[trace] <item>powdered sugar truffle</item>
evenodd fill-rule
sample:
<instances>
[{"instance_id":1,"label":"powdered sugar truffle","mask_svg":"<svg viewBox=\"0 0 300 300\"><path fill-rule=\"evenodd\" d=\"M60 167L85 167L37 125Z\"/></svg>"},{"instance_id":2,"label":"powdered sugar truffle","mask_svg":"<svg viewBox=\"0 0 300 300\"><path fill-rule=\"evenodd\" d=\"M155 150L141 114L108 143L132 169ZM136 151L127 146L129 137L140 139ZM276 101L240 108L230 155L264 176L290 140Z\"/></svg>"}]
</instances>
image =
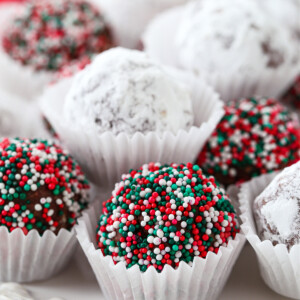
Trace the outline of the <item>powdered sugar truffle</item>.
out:
<instances>
[{"instance_id":1,"label":"powdered sugar truffle","mask_svg":"<svg viewBox=\"0 0 300 300\"><path fill-rule=\"evenodd\" d=\"M145 54L139 51L116 48L98 55L91 65L77 75L67 96L64 109L64 114L67 121L75 126L81 126L87 129L95 129L99 134L109 131L116 135L122 132L133 134L137 132L147 133L152 131L157 132L170 131L175 133L180 129L189 129L193 123L192 103L188 90L174 79L159 65L154 62Z\"/></svg>"},{"instance_id":2,"label":"powdered sugar truffle","mask_svg":"<svg viewBox=\"0 0 300 300\"><path fill-rule=\"evenodd\" d=\"M270 240L275 245L281 243L286 244L289 249L294 245L300 244L300 176L300 162L284 169L280 174L276 176L266 189L254 200L254 214L259 234L263 240Z\"/></svg>"},{"instance_id":3,"label":"powdered sugar truffle","mask_svg":"<svg viewBox=\"0 0 300 300\"><path fill-rule=\"evenodd\" d=\"M229 69L239 72L258 72L264 69L283 69L293 66L299 59L299 55L295 38L293 40L288 30L279 23L269 17L255 1L227 0L218 0L214 1L204 0L191 2L187 7L183 15L176 38L176 43L178 51L179 61L182 66L197 73L206 72L225 72Z\"/></svg>"},{"instance_id":4,"label":"powdered sugar truffle","mask_svg":"<svg viewBox=\"0 0 300 300\"><path fill-rule=\"evenodd\" d=\"M300 39L300 0L283 0L285 1L279 0L256 0L261 5L261 9L268 13L271 19L272 19L276 22L282 26L287 28L290 32L294 38Z\"/></svg>"}]
</instances>

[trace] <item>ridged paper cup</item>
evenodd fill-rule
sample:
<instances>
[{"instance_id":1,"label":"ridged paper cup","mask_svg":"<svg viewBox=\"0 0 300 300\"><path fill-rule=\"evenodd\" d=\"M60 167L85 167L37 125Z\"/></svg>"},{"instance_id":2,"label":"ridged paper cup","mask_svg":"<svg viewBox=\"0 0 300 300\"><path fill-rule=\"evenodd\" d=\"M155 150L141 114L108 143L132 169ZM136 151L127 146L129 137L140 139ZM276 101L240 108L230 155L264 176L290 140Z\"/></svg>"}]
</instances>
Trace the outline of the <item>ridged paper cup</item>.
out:
<instances>
[{"instance_id":1,"label":"ridged paper cup","mask_svg":"<svg viewBox=\"0 0 300 300\"><path fill-rule=\"evenodd\" d=\"M24 10L24 3L19 4L11 2L11 3L0 4L0 65L1 69L0 76L0 87L5 90L11 93L19 96L26 100L33 100L41 93L46 84L52 80L54 75L50 72L41 71L37 72L29 66L25 66L11 58L5 51L2 46L2 37L7 27L12 20Z\"/></svg>"},{"instance_id":2,"label":"ridged paper cup","mask_svg":"<svg viewBox=\"0 0 300 300\"><path fill-rule=\"evenodd\" d=\"M275 246L268 240L262 241L258 235L252 211L253 203L255 199L268 185L276 175L278 173L273 173L268 175L264 175L254 179L249 182L242 185L239 197L242 223L241 227L247 239L255 251L258 261L261 275L266 284L274 291L284 296L296 299L300 299L300 245L295 245L288 251L287 246L283 244L279 244Z\"/></svg>"},{"instance_id":3,"label":"ridged paper cup","mask_svg":"<svg viewBox=\"0 0 300 300\"><path fill-rule=\"evenodd\" d=\"M96 232L97 222L101 211L99 202L95 202L93 206L83 214L76 227L77 237L81 246L87 257L106 299L136 299L155 300L153 299L188 300L207 300L216 299L221 292L231 272L233 266L244 244L245 239L242 234L237 234L235 239L229 241L227 247L221 247L218 254L209 252L206 259L195 257L192 268L183 262L179 266L176 270L169 266L165 266L162 272L158 273L152 266L144 274L137 266L127 269L122 261L115 266L111 257L104 257L100 249L96 249Z\"/></svg>"},{"instance_id":4,"label":"ridged paper cup","mask_svg":"<svg viewBox=\"0 0 300 300\"><path fill-rule=\"evenodd\" d=\"M220 95L223 101L228 101L245 97L251 97L255 95L259 95L278 98L291 84L300 71L300 64L298 63L291 67L268 70L262 68L256 72L242 74L233 69L229 69L224 72L217 72L213 73L203 72L194 74L211 85ZM176 34L185 10L185 6L180 6L162 13L151 22L142 36L142 41L145 52L160 62L177 67L185 68L180 63L176 46Z\"/></svg>"},{"instance_id":5,"label":"ridged paper cup","mask_svg":"<svg viewBox=\"0 0 300 300\"><path fill-rule=\"evenodd\" d=\"M0 135L3 136L16 138L14 137L41 138L46 138L49 136L44 126L39 108L37 107L36 103L24 101L23 98L21 98L1 90L0 91Z\"/></svg>"},{"instance_id":6,"label":"ridged paper cup","mask_svg":"<svg viewBox=\"0 0 300 300\"><path fill-rule=\"evenodd\" d=\"M47 229L41 237L36 230L31 230L26 236L21 229L17 229L10 233L5 226L0 226L0 282L29 282L45 280L62 271L69 261L75 250L77 243L73 228L72 232L64 229L61 229L57 235Z\"/></svg>"},{"instance_id":7,"label":"ridged paper cup","mask_svg":"<svg viewBox=\"0 0 300 300\"><path fill-rule=\"evenodd\" d=\"M87 259L81 247L77 247L74 256L74 260L79 270L84 277L90 280L95 279L95 276ZM92 204L95 201L99 200L99 195L101 195L102 202L101 200L100 202L100 206L102 203L104 201L110 198L111 193L112 192L106 189L98 189L100 188L96 186L92 184L91 183L90 198Z\"/></svg>"},{"instance_id":8,"label":"ridged paper cup","mask_svg":"<svg viewBox=\"0 0 300 300\"><path fill-rule=\"evenodd\" d=\"M145 163L156 161L163 163L167 163L178 162L182 163L193 162L196 158L204 144L215 128L224 113L223 104L218 95L205 83L196 79L190 80L190 89L193 102L194 124L189 130L180 130L175 134L167 131L160 134L153 132L145 134L138 132L131 136L125 133L115 135L109 131L102 134L92 130L86 131L84 128L76 129L65 121L63 115L65 97L72 83L72 78L68 78L48 88L41 98L41 106L43 113L56 131L59 137L84 170L90 180L100 187L112 189L114 184L120 177L123 173L127 172L132 168L138 168ZM174 73L175 78L179 75ZM183 78L186 76L178 76ZM184 80L191 77L186 77Z\"/></svg>"}]
</instances>

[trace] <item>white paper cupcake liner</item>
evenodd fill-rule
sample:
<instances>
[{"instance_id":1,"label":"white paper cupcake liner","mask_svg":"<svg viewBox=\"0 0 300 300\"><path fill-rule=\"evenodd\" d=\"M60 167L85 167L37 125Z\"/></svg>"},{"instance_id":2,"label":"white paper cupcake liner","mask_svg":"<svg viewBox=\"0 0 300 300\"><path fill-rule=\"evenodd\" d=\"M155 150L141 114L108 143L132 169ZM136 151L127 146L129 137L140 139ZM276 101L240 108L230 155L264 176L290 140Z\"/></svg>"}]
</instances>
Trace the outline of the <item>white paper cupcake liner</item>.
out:
<instances>
[{"instance_id":1,"label":"white paper cupcake liner","mask_svg":"<svg viewBox=\"0 0 300 300\"><path fill-rule=\"evenodd\" d=\"M242 76L233 70L225 74L209 74L211 75L204 74L201 76L219 92L223 100L227 102L228 101L245 97L250 97L258 95L279 99L282 94L287 90L300 70L300 66L295 66L292 68L288 68L277 70L262 70L256 74L250 74Z\"/></svg>"},{"instance_id":2,"label":"white paper cupcake liner","mask_svg":"<svg viewBox=\"0 0 300 300\"><path fill-rule=\"evenodd\" d=\"M65 96L72 82L72 77L60 82L46 90L41 99L41 106L43 113L51 123L61 140L79 163L91 181L101 187L105 187L112 189L115 182L119 180L120 176L132 168L138 168L145 163L156 161L163 163L168 163L175 162L182 163L193 162L196 158L207 139L213 131L224 113L223 104L218 95L208 86L204 82L196 80L190 81L192 100L193 100L194 124L189 130L181 130L176 134L169 132L165 132L161 135L154 132L143 134L139 132L132 136L122 133L117 136L110 132L100 134L95 131L88 131L75 129L64 121L63 114L63 109Z\"/></svg>"},{"instance_id":3,"label":"white paper cupcake liner","mask_svg":"<svg viewBox=\"0 0 300 300\"><path fill-rule=\"evenodd\" d=\"M54 275L62 270L66 265L68 263L74 252L77 244L74 232L74 230L70 231L63 229L56 235L48 229L41 237L35 229L25 235L21 229L17 229L10 233L5 226L0 226L0 281L7 282L11 281L16 282L28 282L44 280Z\"/></svg>"},{"instance_id":4,"label":"white paper cupcake liner","mask_svg":"<svg viewBox=\"0 0 300 300\"><path fill-rule=\"evenodd\" d=\"M278 172L267 175L264 175L254 179L242 186L239 196L242 223L241 227L246 236L247 239L255 251L258 259L261 275L266 284L273 290L278 293L287 297L298 299L300 299L300 245L293 246L289 252L285 244L279 244L275 246L268 240L262 241L258 235L252 211L253 203L255 199L268 185Z\"/></svg>"},{"instance_id":5,"label":"white paper cupcake liner","mask_svg":"<svg viewBox=\"0 0 300 300\"><path fill-rule=\"evenodd\" d=\"M194 74L209 83L220 95L222 100L228 101L245 97L250 97L258 95L278 98L292 83L296 76L300 71L299 63L291 67L282 68L269 70L263 69L254 73L244 75L234 70L227 70L226 73L219 72L214 74L208 73ZM144 51L162 63L178 67L184 67L181 66L176 52L175 37L178 28L184 11L184 6L180 6L162 13L151 22L142 36L142 42L144 46Z\"/></svg>"},{"instance_id":6,"label":"white paper cupcake liner","mask_svg":"<svg viewBox=\"0 0 300 300\"><path fill-rule=\"evenodd\" d=\"M11 137L16 138L14 137L41 138L46 138L50 135L47 133L42 120L41 113L36 103L32 102L27 102L20 98L16 96L0 90L0 136Z\"/></svg>"},{"instance_id":7,"label":"white paper cupcake liner","mask_svg":"<svg viewBox=\"0 0 300 300\"><path fill-rule=\"evenodd\" d=\"M152 18L162 11L189 1L190 0L108 0L89 0L91 1L100 8L101 12L103 13L111 27L117 45L129 48L138 48L141 36L148 23L150 22Z\"/></svg>"},{"instance_id":8,"label":"white paper cupcake liner","mask_svg":"<svg viewBox=\"0 0 300 300\"><path fill-rule=\"evenodd\" d=\"M52 79L53 74L46 72L35 72L32 68L28 66L24 66L17 62L12 59L4 50L2 46L2 40L3 34L9 23L12 19L22 11L24 4L10 3L5 4L0 4L0 64L1 68L0 75L0 87L5 90L11 93L19 96L26 100L33 100L41 93L43 89Z\"/></svg>"},{"instance_id":9,"label":"white paper cupcake liner","mask_svg":"<svg viewBox=\"0 0 300 300\"><path fill-rule=\"evenodd\" d=\"M185 263L181 263L177 271L167 265L162 272L158 273L155 269L150 267L145 273L141 273L137 265L127 270L124 263L119 263L115 265L110 257L104 257L100 249L96 250L95 246L96 230L98 218L101 211L99 202L96 202L90 209L86 211L80 219L76 227L77 237L88 259L106 299L167 299L178 300L191 299L204 300L216 299L221 292L229 276L233 266L246 240L242 234L237 234L236 239L229 241L228 247L221 247L218 254L209 253L206 259L195 257L192 268Z\"/></svg>"},{"instance_id":10,"label":"white paper cupcake liner","mask_svg":"<svg viewBox=\"0 0 300 300\"><path fill-rule=\"evenodd\" d=\"M91 280L95 278L95 276L91 267L81 247L77 247L74 256L74 260L79 270L84 276L84 277L89 279ZM105 201L110 198L111 194L111 190L109 190L106 188L102 189L98 187L95 185L91 184L90 197L91 202L92 204L95 200L99 201L99 197L101 194L101 200L103 200L98 203L98 205L101 205L103 201Z\"/></svg>"}]
</instances>

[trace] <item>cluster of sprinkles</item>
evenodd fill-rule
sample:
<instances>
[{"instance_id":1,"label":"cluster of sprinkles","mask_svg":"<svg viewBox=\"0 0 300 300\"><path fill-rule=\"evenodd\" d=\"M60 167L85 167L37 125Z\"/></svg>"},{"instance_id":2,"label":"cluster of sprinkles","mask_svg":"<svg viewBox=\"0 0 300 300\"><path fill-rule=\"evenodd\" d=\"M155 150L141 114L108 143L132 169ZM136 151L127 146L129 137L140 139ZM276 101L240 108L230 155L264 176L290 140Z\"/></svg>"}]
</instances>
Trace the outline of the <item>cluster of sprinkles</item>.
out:
<instances>
[{"instance_id":1,"label":"cluster of sprinkles","mask_svg":"<svg viewBox=\"0 0 300 300\"><path fill-rule=\"evenodd\" d=\"M292 105L299 109L300 109L300 74L296 79L293 84L290 88L284 95L281 100L285 103L291 104Z\"/></svg>"},{"instance_id":2,"label":"cluster of sprinkles","mask_svg":"<svg viewBox=\"0 0 300 300\"><path fill-rule=\"evenodd\" d=\"M195 257L206 257L209 251L218 253L220 246L226 246L230 239L234 239L237 232L239 232L234 209L223 190L216 184L214 178L205 176L199 166L190 164L185 165L181 164L161 165L157 163L151 163L138 170L130 170L129 174L122 176L122 181L117 184L110 199L103 204L103 212L98 223L97 234L98 247L102 250L102 254L111 256L115 264L119 262L125 262L127 269L137 264L142 272L146 271L148 267L153 266L160 273L167 264L176 269L182 260L191 266Z\"/></svg>"},{"instance_id":3,"label":"cluster of sprinkles","mask_svg":"<svg viewBox=\"0 0 300 300\"><path fill-rule=\"evenodd\" d=\"M87 204L87 199L89 187L88 183L79 166L65 151L51 142L40 140L31 140L11 139L5 138L0 141L0 226L6 226L10 232L17 228L21 228L26 235L30 230L35 229L41 234L46 230L50 230L56 233L62 228L71 229L75 223L82 210Z\"/></svg>"},{"instance_id":4,"label":"cluster of sprinkles","mask_svg":"<svg viewBox=\"0 0 300 300\"><path fill-rule=\"evenodd\" d=\"M81 60L72 61L69 63L64 65L57 73L53 83L55 83L59 81L61 79L72 77L74 75L85 68L86 66L90 64L94 56L95 55L90 55L92 56L85 56L80 59Z\"/></svg>"},{"instance_id":5,"label":"cluster of sprinkles","mask_svg":"<svg viewBox=\"0 0 300 300\"><path fill-rule=\"evenodd\" d=\"M199 156L198 163L206 172L215 176L217 180L226 185L246 181L258 175L281 169L296 162L300 159L300 125L295 115L277 101L273 99L263 98L246 98L238 101L234 101L228 104L225 108L225 114Z\"/></svg>"},{"instance_id":6,"label":"cluster of sprinkles","mask_svg":"<svg viewBox=\"0 0 300 300\"><path fill-rule=\"evenodd\" d=\"M97 9L90 3L84 0L44 0L42 1L34 1L28 3L23 15L18 16L7 30L3 38L2 42L4 50L14 59L25 65L30 65L36 70L59 71L67 64L75 60L83 61L95 53L99 53L112 47L112 39L110 31L104 21L103 17Z\"/></svg>"}]
</instances>

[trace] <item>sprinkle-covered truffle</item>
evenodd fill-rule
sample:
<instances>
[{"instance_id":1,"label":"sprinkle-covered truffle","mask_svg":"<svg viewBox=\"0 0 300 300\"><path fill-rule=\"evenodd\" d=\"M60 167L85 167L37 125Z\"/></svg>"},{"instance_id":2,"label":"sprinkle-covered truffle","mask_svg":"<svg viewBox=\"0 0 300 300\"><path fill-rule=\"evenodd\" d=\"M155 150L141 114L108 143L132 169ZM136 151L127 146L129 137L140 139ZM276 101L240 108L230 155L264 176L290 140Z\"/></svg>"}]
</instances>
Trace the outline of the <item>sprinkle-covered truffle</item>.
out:
<instances>
[{"instance_id":1,"label":"sprinkle-covered truffle","mask_svg":"<svg viewBox=\"0 0 300 300\"><path fill-rule=\"evenodd\" d=\"M110 32L100 12L90 3L84 0L45 0L43 1L36 1L28 3L26 8L22 14L13 20L12 24L8 27L2 41L3 48L12 58L24 65L28 65L37 70L58 71L71 61L80 60L84 57L104 51L112 46L112 40Z\"/></svg>"},{"instance_id":2,"label":"sprinkle-covered truffle","mask_svg":"<svg viewBox=\"0 0 300 300\"><path fill-rule=\"evenodd\" d=\"M83 208L85 208L87 203L87 195L89 187L88 183L79 166L65 151L58 146L50 142L42 140L31 140L11 139L5 138L0 141L0 226L6 226L10 232L17 228L21 228L26 235L31 229L36 229L41 235L46 230L50 230L56 234L62 228L70 230L75 223Z\"/></svg>"},{"instance_id":3,"label":"sprinkle-covered truffle","mask_svg":"<svg viewBox=\"0 0 300 300\"><path fill-rule=\"evenodd\" d=\"M153 266L159 272L167 265L177 268L182 260L191 266L195 257L205 258L210 251L217 253L221 246L226 246L229 240L235 238L238 228L234 209L226 194L215 182L214 178L205 176L199 166L190 164L184 165L161 165L157 163L151 163L138 170L131 170L129 174L122 176L122 181L117 184L110 199L103 204L103 213L98 224L97 235L98 246L104 255L110 255L115 263L124 262L127 268L138 265L141 271L146 271L148 267Z\"/></svg>"},{"instance_id":4,"label":"sprinkle-covered truffle","mask_svg":"<svg viewBox=\"0 0 300 300\"><path fill-rule=\"evenodd\" d=\"M64 65L56 75L56 79L55 77L53 84L54 83L60 80L60 79L67 78L74 76L77 73L82 70L88 65L91 63L93 57L86 56L80 59L81 60L72 61L69 63Z\"/></svg>"},{"instance_id":5,"label":"sprinkle-covered truffle","mask_svg":"<svg viewBox=\"0 0 300 300\"><path fill-rule=\"evenodd\" d=\"M289 104L299 109L300 109L300 74L295 80L293 84L289 89L283 96L281 100L285 103Z\"/></svg>"},{"instance_id":6,"label":"sprinkle-covered truffle","mask_svg":"<svg viewBox=\"0 0 300 300\"><path fill-rule=\"evenodd\" d=\"M198 160L198 164L207 172L214 175L218 181L226 185L242 182L250 179L255 176L283 168L294 163L300 159L300 125L296 116L290 112L276 100L265 98L246 98L238 101L234 101L225 106L225 114L199 156Z\"/></svg>"}]
</instances>

